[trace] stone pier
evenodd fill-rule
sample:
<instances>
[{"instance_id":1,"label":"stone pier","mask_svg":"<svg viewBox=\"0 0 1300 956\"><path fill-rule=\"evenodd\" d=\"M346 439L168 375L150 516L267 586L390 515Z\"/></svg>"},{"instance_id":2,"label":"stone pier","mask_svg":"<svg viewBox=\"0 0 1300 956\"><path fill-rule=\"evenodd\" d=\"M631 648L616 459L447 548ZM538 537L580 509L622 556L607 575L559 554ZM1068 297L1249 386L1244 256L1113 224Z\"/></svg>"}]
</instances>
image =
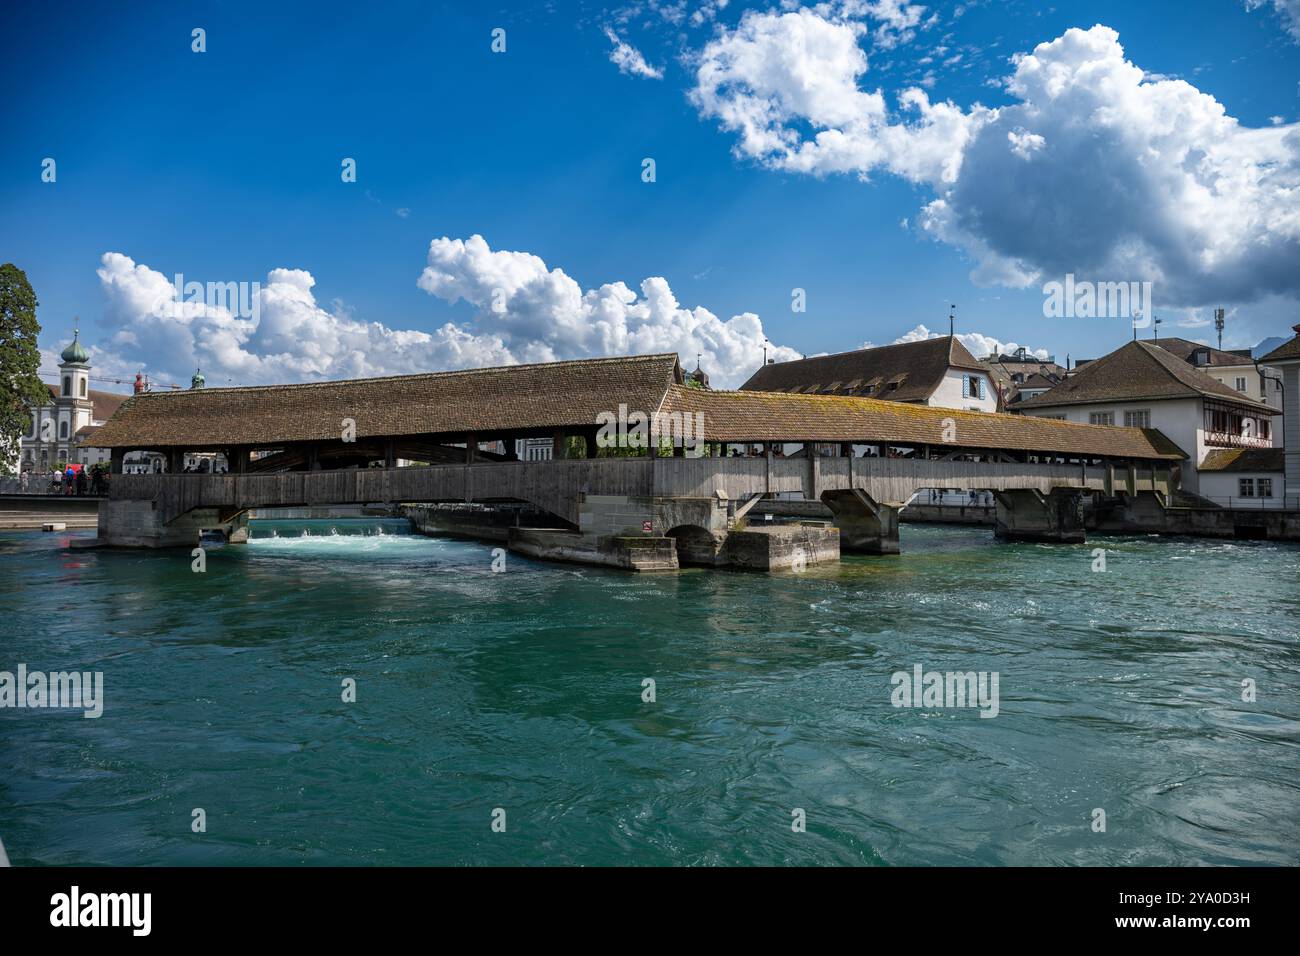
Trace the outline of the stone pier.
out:
<instances>
[{"instance_id":1,"label":"stone pier","mask_svg":"<svg viewBox=\"0 0 1300 956\"><path fill-rule=\"evenodd\" d=\"M245 509L234 512L213 507L193 509L169 521L165 521L153 502L144 500L106 500L101 503L98 515L98 532L95 541L99 546L137 548L197 547L203 531L221 531L230 543L246 543L248 539L248 517Z\"/></svg>"},{"instance_id":2,"label":"stone pier","mask_svg":"<svg viewBox=\"0 0 1300 956\"><path fill-rule=\"evenodd\" d=\"M840 548L842 552L874 554L899 554L899 514L902 506L876 502L863 491L856 489L822 493L822 501L832 512L834 522L840 533Z\"/></svg>"},{"instance_id":3,"label":"stone pier","mask_svg":"<svg viewBox=\"0 0 1300 956\"><path fill-rule=\"evenodd\" d=\"M639 571L675 570L683 566L726 567L764 571L797 570L840 559L838 530L810 525L751 527L734 517L735 506L725 498L597 495L584 495L579 506L579 531L532 528L510 528L510 549L531 557L604 565Z\"/></svg>"},{"instance_id":4,"label":"stone pier","mask_svg":"<svg viewBox=\"0 0 1300 956\"><path fill-rule=\"evenodd\" d=\"M1079 493L1065 489L1056 489L1047 494L1033 489L994 491L996 505L995 534L998 538L1009 541L1080 543L1085 541L1084 513Z\"/></svg>"}]
</instances>

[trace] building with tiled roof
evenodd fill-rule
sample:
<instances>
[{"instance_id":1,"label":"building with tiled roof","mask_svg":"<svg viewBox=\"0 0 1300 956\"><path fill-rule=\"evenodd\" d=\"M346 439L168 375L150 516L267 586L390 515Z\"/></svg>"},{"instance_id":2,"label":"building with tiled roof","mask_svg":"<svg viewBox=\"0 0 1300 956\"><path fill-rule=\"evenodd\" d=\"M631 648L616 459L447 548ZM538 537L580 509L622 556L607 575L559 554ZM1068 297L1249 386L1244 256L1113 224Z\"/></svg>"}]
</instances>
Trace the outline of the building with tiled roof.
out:
<instances>
[{"instance_id":1,"label":"building with tiled roof","mask_svg":"<svg viewBox=\"0 0 1300 956\"><path fill-rule=\"evenodd\" d=\"M61 463L95 464L108 460L108 453L88 443L96 428L111 418L128 396L92 388L89 384L91 367L86 349L79 341L79 333L74 333L74 340L62 351L58 384L46 383L50 394L48 403L28 409L30 418L27 431L20 439L18 451L19 470L48 472Z\"/></svg>"},{"instance_id":2,"label":"building with tiled roof","mask_svg":"<svg viewBox=\"0 0 1300 956\"><path fill-rule=\"evenodd\" d=\"M1022 346L1013 354L1003 354L991 355L980 360L991 372L995 385L1001 396L1001 408L1011 409L1022 400L1039 394L1066 378L1067 370L1056 363L1054 357L1039 359Z\"/></svg>"},{"instance_id":3,"label":"building with tiled roof","mask_svg":"<svg viewBox=\"0 0 1300 956\"><path fill-rule=\"evenodd\" d=\"M758 370L741 386L740 390L859 397L991 413L998 409L998 397L989 369L978 361L956 337L949 336L783 362L771 362Z\"/></svg>"},{"instance_id":4,"label":"building with tiled roof","mask_svg":"<svg viewBox=\"0 0 1300 956\"><path fill-rule=\"evenodd\" d=\"M1233 507L1277 507L1284 497L1284 451L1281 447L1271 448L1248 448L1216 449L1210 452L1200 466L1200 495L1221 505Z\"/></svg>"},{"instance_id":5,"label":"building with tiled roof","mask_svg":"<svg viewBox=\"0 0 1300 956\"><path fill-rule=\"evenodd\" d=\"M1282 391L1280 383L1274 378L1276 372L1266 368L1262 376L1249 350L1223 350L1179 337L1157 339L1151 343L1167 351L1237 392L1269 405L1278 411L1282 411Z\"/></svg>"},{"instance_id":6,"label":"building with tiled roof","mask_svg":"<svg viewBox=\"0 0 1300 956\"><path fill-rule=\"evenodd\" d=\"M1293 327L1296 336L1274 349L1260 359L1261 363L1278 369L1283 382L1284 413L1283 430L1285 496L1295 507L1300 508L1300 434L1300 324Z\"/></svg>"},{"instance_id":7,"label":"building with tiled roof","mask_svg":"<svg viewBox=\"0 0 1300 956\"><path fill-rule=\"evenodd\" d=\"M1170 352L1146 341L1132 341L1108 355L1079 367L1070 377L1041 394L1018 403L1016 411L1027 416L1048 417L1066 421L1157 429L1187 453L1188 459L1184 466L1183 487L1190 491L1199 491L1198 469L1214 449L1273 447L1273 419L1278 410L1245 395Z\"/></svg>"}]
</instances>

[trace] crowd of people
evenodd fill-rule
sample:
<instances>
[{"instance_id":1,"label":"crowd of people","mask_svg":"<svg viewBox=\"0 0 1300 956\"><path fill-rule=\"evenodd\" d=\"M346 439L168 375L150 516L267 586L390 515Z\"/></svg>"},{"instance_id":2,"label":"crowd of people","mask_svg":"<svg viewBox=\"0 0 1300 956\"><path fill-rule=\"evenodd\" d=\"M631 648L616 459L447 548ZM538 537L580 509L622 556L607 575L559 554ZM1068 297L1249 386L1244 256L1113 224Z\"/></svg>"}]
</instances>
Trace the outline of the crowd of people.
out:
<instances>
[{"instance_id":1,"label":"crowd of people","mask_svg":"<svg viewBox=\"0 0 1300 956\"><path fill-rule=\"evenodd\" d=\"M109 475L107 468L68 464L63 468L54 468L48 474L48 484L45 489L41 489L41 479L46 474L23 470L19 479L19 488L22 493L47 493L68 496L104 496L108 493Z\"/></svg>"}]
</instances>

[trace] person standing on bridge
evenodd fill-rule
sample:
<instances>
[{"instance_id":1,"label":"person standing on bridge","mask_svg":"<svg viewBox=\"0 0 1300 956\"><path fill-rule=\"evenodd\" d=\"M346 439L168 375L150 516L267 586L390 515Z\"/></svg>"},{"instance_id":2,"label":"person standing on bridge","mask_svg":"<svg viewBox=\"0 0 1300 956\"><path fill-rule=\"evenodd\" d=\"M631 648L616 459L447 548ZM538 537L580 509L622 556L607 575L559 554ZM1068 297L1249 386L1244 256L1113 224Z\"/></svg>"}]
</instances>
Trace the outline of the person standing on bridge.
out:
<instances>
[{"instance_id":1,"label":"person standing on bridge","mask_svg":"<svg viewBox=\"0 0 1300 956\"><path fill-rule=\"evenodd\" d=\"M26 494L29 490L30 474L29 470L23 470L20 475L20 488L22 493Z\"/></svg>"},{"instance_id":2,"label":"person standing on bridge","mask_svg":"<svg viewBox=\"0 0 1300 956\"><path fill-rule=\"evenodd\" d=\"M87 478L85 465L77 472L75 480L76 496L85 496L87 489Z\"/></svg>"}]
</instances>

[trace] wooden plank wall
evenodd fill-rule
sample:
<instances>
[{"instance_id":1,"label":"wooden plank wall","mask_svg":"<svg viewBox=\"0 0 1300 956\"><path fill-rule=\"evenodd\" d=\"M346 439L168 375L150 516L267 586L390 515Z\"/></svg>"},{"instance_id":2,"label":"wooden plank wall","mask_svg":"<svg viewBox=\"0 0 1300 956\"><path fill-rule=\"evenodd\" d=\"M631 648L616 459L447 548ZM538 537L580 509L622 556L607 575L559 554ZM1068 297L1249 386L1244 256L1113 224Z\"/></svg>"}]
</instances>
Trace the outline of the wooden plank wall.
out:
<instances>
[{"instance_id":1,"label":"wooden plank wall","mask_svg":"<svg viewBox=\"0 0 1300 956\"><path fill-rule=\"evenodd\" d=\"M1107 490L1107 467L986 463L878 458L659 458L487 463L387 469L378 468L249 475L116 475L109 486L112 499L152 500L167 522L199 506L229 509L403 501L412 502L514 500L527 501L576 523L580 493L636 496L711 497L720 491L739 501L753 494L791 492L816 501L823 491L859 488L881 503L902 503L923 488L995 490L1073 488ZM1133 482L1133 490L1170 490L1168 465L1145 466L1119 472Z\"/></svg>"}]
</instances>

